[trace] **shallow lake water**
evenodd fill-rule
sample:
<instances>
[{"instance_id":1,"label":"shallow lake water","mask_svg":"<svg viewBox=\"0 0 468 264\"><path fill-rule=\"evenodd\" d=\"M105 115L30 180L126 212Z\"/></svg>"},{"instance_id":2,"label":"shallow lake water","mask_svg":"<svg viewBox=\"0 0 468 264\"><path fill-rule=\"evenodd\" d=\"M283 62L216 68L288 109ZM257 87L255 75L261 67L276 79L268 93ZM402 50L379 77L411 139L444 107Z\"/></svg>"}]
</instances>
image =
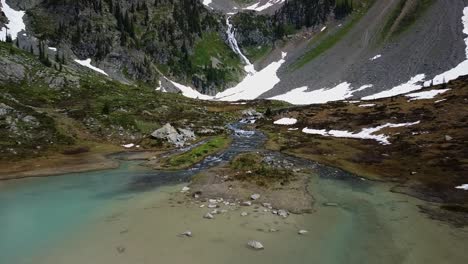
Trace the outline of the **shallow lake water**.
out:
<instances>
[{"instance_id":1,"label":"shallow lake water","mask_svg":"<svg viewBox=\"0 0 468 264\"><path fill-rule=\"evenodd\" d=\"M35 178L0 182L0 263L28 264L123 263L344 263L468 263L468 230L453 227L448 224L430 219L416 207L425 202L403 195L390 192L388 184L371 182L336 169L290 158L293 162L306 163L315 172L310 175L310 192L315 198L314 212L310 214L292 215L285 219L254 207L221 206L228 212L216 216L211 220L201 217L210 210L187 198L179 192L194 173L228 159L238 152L255 149L262 139L249 136L235 139L233 147L219 156L210 158L193 169L179 172L156 172L132 162L123 162L119 169L42 178ZM259 240L266 248L260 251L251 250L245 244L250 240ZM194 233L192 238L177 236L188 229ZM309 230L308 234L300 236L297 232L301 229ZM242 211L248 212L249 216L239 216ZM268 232L272 227L278 232ZM334 202L337 206L326 206Z\"/></svg>"}]
</instances>

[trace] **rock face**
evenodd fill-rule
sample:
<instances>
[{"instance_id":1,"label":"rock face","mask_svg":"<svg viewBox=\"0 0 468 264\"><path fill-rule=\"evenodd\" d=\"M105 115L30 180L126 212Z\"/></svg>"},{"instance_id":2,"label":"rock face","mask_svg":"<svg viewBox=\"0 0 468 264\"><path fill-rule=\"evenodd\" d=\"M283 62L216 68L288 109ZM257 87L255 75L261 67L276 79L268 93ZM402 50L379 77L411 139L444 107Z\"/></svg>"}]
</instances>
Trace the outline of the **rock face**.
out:
<instances>
[{"instance_id":1,"label":"rock face","mask_svg":"<svg viewBox=\"0 0 468 264\"><path fill-rule=\"evenodd\" d=\"M193 131L189 129L177 129L173 127L170 123L167 123L161 128L154 131L151 135L152 137L163 140L166 140L177 147L181 147L185 145L187 141L196 139L196 137Z\"/></svg>"},{"instance_id":2,"label":"rock face","mask_svg":"<svg viewBox=\"0 0 468 264\"><path fill-rule=\"evenodd\" d=\"M24 79L26 75L25 72L25 67L21 64L8 59L9 58L2 57L4 58L0 58L0 83L14 82L18 82Z\"/></svg>"},{"instance_id":3,"label":"rock face","mask_svg":"<svg viewBox=\"0 0 468 264\"><path fill-rule=\"evenodd\" d=\"M261 242L253 240L249 241L248 241L247 245L251 248L253 249L260 250L264 249L264 247Z\"/></svg>"}]
</instances>

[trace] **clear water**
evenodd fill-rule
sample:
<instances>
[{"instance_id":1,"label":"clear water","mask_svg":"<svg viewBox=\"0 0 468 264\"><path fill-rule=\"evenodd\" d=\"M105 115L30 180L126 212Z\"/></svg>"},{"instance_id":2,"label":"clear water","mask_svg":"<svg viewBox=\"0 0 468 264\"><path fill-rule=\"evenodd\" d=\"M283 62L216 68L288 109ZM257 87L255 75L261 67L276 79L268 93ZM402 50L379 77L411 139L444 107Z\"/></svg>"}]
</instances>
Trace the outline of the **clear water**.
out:
<instances>
[{"instance_id":1,"label":"clear water","mask_svg":"<svg viewBox=\"0 0 468 264\"><path fill-rule=\"evenodd\" d=\"M133 195L129 188L136 179L150 176L155 173L131 162L125 162L118 169L50 177L16 180L0 183L0 263L21 263L37 252L44 250L83 225L103 208L113 200L128 199ZM178 176L172 178L168 177L161 177L159 183L179 181Z\"/></svg>"}]
</instances>

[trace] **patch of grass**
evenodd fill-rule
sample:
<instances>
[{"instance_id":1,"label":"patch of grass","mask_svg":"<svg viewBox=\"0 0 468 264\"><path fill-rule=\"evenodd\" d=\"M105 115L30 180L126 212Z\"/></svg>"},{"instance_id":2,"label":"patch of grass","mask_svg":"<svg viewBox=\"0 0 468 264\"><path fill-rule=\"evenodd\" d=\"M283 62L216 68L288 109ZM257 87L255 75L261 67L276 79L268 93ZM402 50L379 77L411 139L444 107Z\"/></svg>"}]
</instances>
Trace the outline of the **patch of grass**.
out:
<instances>
[{"instance_id":1,"label":"patch of grass","mask_svg":"<svg viewBox=\"0 0 468 264\"><path fill-rule=\"evenodd\" d=\"M230 163L230 168L237 171L234 177L238 180L255 182L258 186L266 186L272 183L278 182L282 185L289 183L292 179L294 175L292 171L287 169L275 167L269 165L263 161L263 157L257 153L245 153L239 155L233 159Z\"/></svg>"},{"instance_id":2,"label":"patch of grass","mask_svg":"<svg viewBox=\"0 0 468 264\"><path fill-rule=\"evenodd\" d=\"M350 30L354 27L367 12L372 5L374 1L367 1L361 8L352 13L350 17L350 21L342 26L341 28L334 33L327 36L323 39L313 48L307 52L302 56L295 62L290 66L290 70L293 71L298 69L302 67L328 50L338 43L342 38L348 34Z\"/></svg>"},{"instance_id":3,"label":"patch of grass","mask_svg":"<svg viewBox=\"0 0 468 264\"><path fill-rule=\"evenodd\" d=\"M190 150L184 153L170 157L165 163L165 167L169 167L172 169L178 169L187 168L201 161L208 156L228 147L231 142L231 138L225 135L220 135L222 136L217 136L209 140L205 143Z\"/></svg>"},{"instance_id":4,"label":"patch of grass","mask_svg":"<svg viewBox=\"0 0 468 264\"><path fill-rule=\"evenodd\" d=\"M204 67L208 65L212 65L213 60L217 60L224 65L230 67L240 67L241 62L238 56L228 47L217 33L213 32L204 34L202 38L196 43L194 52L190 59L194 66L200 67Z\"/></svg>"},{"instance_id":5,"label":"patch of grass","mask_svg":"<svg viewBox=\"0 0 468 264\"><path fill-rule=\"evenodd\" d=\"M409 2L405 0L400 0L397 5L388 17L386 22L381 32L382 40L389 38L395 37L402 33L412 26L418 18L422 16L427 9L434 3L434 0L418 0L411 6L407 12L402 12ZM395 26L395 24L401 16L401 20Z\"/></svg>"}]
</instances>

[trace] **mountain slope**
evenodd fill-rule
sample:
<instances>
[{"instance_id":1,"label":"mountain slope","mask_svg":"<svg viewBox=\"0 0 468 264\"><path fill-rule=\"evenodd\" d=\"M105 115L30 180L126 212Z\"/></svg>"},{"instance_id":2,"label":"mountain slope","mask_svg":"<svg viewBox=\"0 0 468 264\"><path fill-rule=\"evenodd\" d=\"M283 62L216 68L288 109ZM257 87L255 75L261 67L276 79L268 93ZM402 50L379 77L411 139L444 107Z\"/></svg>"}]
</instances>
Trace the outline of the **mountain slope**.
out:
<instances>
[{"instance_id":1,"label":"mountain slope","mask_svg":"<svg viewBox=\"0 0 468 264\"><path fill-rule=\"evenodd\" d=\"M348 82L355 89L371 84L374 86L354 94L357 97L374 94L391 88L406 82L412 77L421 74L426 74L426 81L436 75L451 69L466 59L462 19L464 7L468 5L468 1L429 1L428 6L421 10L414 10L410 13L405 14L399 7L402 1L376 1L360 20L354 23L347 32L342 33L344 27L354 22L351 18L346 21L338 21L323 34L314 37L300 44L299 48L290 51L285 66L279 71L279 76L282 81L273 89L262 95L263 99L287 92L294 88L305 87L310 91L328 87L332 88L341 83ZM332 44L328 43L326 48L310 60L305 59L313 50L322 48L321 43L325 42L339 34L343 34L338 42ZM387 25L393 30L400 24L399 32L384 32ZM392 11L398 14L397 18L392 17Z\"/></svg>"}]
</instances>

